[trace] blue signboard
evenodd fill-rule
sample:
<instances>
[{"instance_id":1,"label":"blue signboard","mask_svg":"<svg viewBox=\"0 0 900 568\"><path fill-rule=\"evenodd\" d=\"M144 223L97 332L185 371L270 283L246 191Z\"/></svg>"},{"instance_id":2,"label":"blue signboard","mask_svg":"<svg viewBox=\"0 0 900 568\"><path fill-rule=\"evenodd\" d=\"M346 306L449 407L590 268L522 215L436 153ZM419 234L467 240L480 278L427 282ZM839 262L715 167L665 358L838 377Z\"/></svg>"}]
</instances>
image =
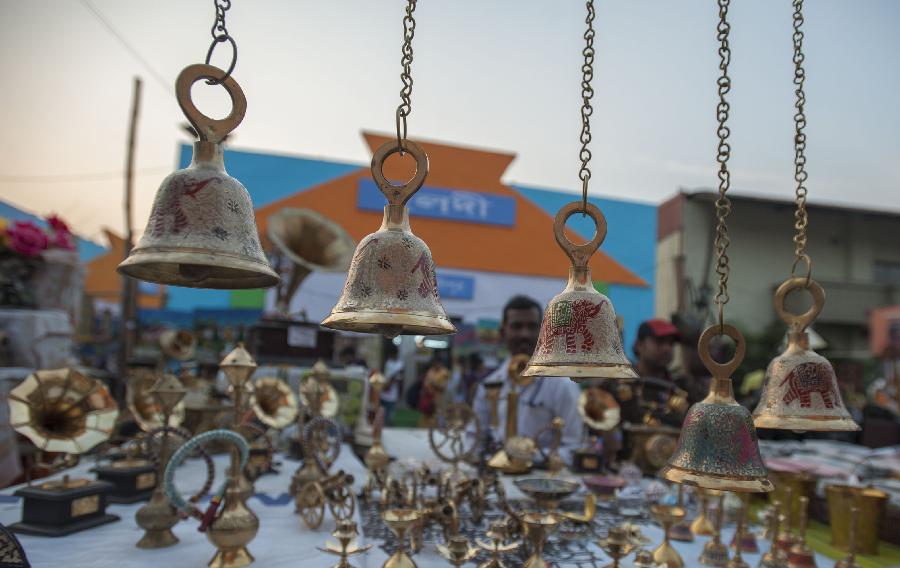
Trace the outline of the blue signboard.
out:
<instances>
[{"instance_id":1,"label":"blue signboard","mask_svg":"<svg viewBox=\"0 0 900 568\"><path fill-rule=\"evenodd\" d=\"M453 274L448 274L438 271L437 276L439 292L442 298L448 299L471 300L474 298L475 286L475 278L469 276Z\"/></svg>"},{"instance_id":2,"label":"blue signboard","mask_svg":"<svg viewBox=\"0 0 900 568\"><path fill-rule=\"evenodd\" d=\"M422 186L407 204L411 215L431 218L511 227L515 225L516 202L514 197L469 191ZM359 181L357 206L361 209L372 211L382 211L387 201L373 180L364 178Z\"/></svg>"}]
</instances>

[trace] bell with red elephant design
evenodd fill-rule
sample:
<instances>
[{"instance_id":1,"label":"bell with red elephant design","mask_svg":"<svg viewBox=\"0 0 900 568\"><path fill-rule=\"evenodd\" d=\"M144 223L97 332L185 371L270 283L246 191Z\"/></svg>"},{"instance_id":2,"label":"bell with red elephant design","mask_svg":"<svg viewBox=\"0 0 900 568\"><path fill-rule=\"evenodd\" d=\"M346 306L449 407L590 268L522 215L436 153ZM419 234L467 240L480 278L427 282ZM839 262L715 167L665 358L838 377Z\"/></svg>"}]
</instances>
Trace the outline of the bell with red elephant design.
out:
<instances>
[{"instance_id":1,"label":"bell with red elephant design","mask_svg":"<svg viewBox=\"0 0 900 568\"><path fill-rule=\"evenodd\" d=\"M188 287L230 289L270 287L278 283L279 277L270 267L260 244L252 201L246 189L225 171L221 142L242 120L246 110L246 99L237 82L230 76L221 82L231 97L233 109L225 119L215 120L201 114L191 99L191 86L200 79L217 79L224 76L225 72L211 65L198 64L185 67L176 80L176 95L179 104L200 138L196 141L190 167L174 172L163 181L156 195L145 231L138 244L118 267L119 272L130 277L151 282Z\"/></svg>"},{"instance_id":2,"label":"bell with red elephant design","mask_svg":"<svg viewBox=\"0 0 900 568\"><path fill-rule=\"evenodd\" d=\"M726 324L713 324L704 331L698 342L698 355L712 375L711 390L705 399L691 406L684 421L676 449L661 474L670 481L708 489L739 492L766 492L774 490L759 451L756 433L749 411L735 401L730 375L739 367L745 352L744 336L734 327ZM727 335L735 341L735 356L728 363L718 363L710 356L709 342L718 335Z\"/></svg>"},{"instance_id":3,"label":"bell with red elephant design","mask_svg":"<svg viewBox=\"0 0 900 568\"><path fill-rule=\"evenodd\" d=\"M824 306L825 294L821 286L813 280L802 277L795 277L787 280L777 289L774 297L775 309L779 316L789 327L787 349L769 363L760 401L753 414L755 427L801 431L855 431L860 429L844 406L833 367L827 359L810 349L806 328L816 317ZM806 288L812 295L813 303L807 312L799 316L788 312L783 302L791 290Z\"/></svg>"},{"instance_id":4,"label":"bell with red elephant design","mask_svg":"<svg viewBox=\"0 0 900 568\"><path fill-rule=\"evenodd\" d=\"M403 151L395 142L388 142L377 149L373 155L371 169L375 182L388 201L380 229L360 241L352 258L347 279L340 298L328 317L322 322L323 326L339 330L381 334L388 337L400 335L440 335L456 333L456 329L445 313L440 300L432 255L425 242L412 233L409 222L409 211L405 204L423 184L428 172L428 159L424 149L407 139L403 144ZM382 170L385 160L393 154L402 151L408 152L416 160L416 171L412 179L404 185L394 185L387 180Z\"/></svg>"},{"instance_id":5,"label":"bell with red elephant design","mask_svg":"<svg viewBox=\"0 0 900 568\"><path fill-rule=\"evenodd\" d=\"M637 378L636 374L624 352L613 306L609 298L595 289L588 262L606 236L606 220L599 208L589 203L574 202L564 206L557 214L553 225L556 241L572 262L565 290L550 301L545 311L537 346L522 376L544 376L569 377L575 381L590 378L609 378L618 379ZM596 223L596 233L590 242L579 245L573 244L565 234L566 219L577 212L584 212Z\"/></svg>"}]
</instances>

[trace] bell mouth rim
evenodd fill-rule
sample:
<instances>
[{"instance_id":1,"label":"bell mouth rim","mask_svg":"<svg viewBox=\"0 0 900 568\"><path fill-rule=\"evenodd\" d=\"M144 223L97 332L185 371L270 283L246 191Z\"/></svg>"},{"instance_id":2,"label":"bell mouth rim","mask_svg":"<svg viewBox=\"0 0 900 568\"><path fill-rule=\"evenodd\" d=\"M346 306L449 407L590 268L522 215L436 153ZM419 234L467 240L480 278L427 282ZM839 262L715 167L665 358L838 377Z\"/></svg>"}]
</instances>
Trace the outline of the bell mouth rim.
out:
<instances>
[{"instance_id":1,"label":"bell mouth rim","mask_svg":"<svg viewBox=\"0 0 900 568\"><path fill-rule=\"evenodd\" d=\"M159 284L195 288L218 289L240 289L269 288L278 284L281 279L264 261L247 256L224 252L217 252L189 247L178 248L170 247L137 247L131 251L128 257L117 266L117 272L128 277ZM202 255L185 264L199 265L214 268L221 268L222 264L216 261L217 257L232 259L235 264L228 269L247 275L239 278L206 278L195 281L178 278L178 273L175 267L178 263L173 261L172 253L188 253ZM173 270L162 270L161 266L172 266Z\"/></svg>"},{"instance_id":2,"label":"bell mouth rim","mask_svg":"<svg viewBox=\"0 0 900 568\"><path fill-rule=\"evenodd\" d=\"M808 431L835 432L848 431L846 432L860 431L861 427L849 416L817 416L787 417L761 416L753 416L753 423L756 428L779 430Z\"/></svg>"},{"instance_id":3,"label":"bell mouth rim","mask_svg":"<svg viewBox=\"0 0 900 568\"><path fill-rule=\"evenodd\" d=\"M321 323L322 327L343 331L349 331L382 334L382 326L399 326L402 330L396 335L451 335L457 332L456 327L445 314L443 317L424 312L410 311L400 313L386 310L368 310L364 312L342 311L333 310ZM390 316L390 320L384 316Z\"/></svg>"},{"instance_id":4,"label":"bell mouth rim","mask_svg":"<svg viewBox=\"0 0 900 568\"><path fill-rule=\"evenodd\" d=\"M631 365L620 363L600 364L594 363L584 364L529 364L521 374L523 376L535 376L569 378L576 382L588 379L635 379L639 377Z\"/></svg>"},{"instance_id":5,"label":"bell mouth rim","mask_svg":"<svg viewBox=\"0 0 900 568\"><path fill-rule=\"evenodd\" d=\"M661 476L669 481L695 487L736 492L759 493L767 493L774 490L774 486L768 477L744 476L727 476L711 473L699 474L693 473L681 467L669 464L660 471Z\"/></svg>"}]
</instances>

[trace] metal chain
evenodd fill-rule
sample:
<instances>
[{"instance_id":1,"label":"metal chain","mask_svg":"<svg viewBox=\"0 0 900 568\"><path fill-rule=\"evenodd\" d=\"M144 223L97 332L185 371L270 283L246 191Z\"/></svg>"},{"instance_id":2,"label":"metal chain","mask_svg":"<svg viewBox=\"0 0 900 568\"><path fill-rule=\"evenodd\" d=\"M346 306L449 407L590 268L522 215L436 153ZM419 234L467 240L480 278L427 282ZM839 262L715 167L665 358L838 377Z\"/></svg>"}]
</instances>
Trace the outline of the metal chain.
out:
<instances>
[{"instance_id":1,"label":"metal chain","mask_svg":"<svg viewBox=\"0 0 900 568\"><path fill-rule=\"evenodd\" d=\"M802 12L803 0L793 0L793 43L794 81L796 98L795 105L796 111L794 116L795 128L794 146L795 150L794 161L795 170L796 192L795 228L797 232L793 238L795 245L795 260L791 270L792 277L801 261L806 262L807 272L806 277L808 282L811 277L812 266L810 257L806 253L808 216L806 209L806 201L807 189L805 185L808 175L806 169L806 135L804 131L806 120L804 109L806 101L804 86L806 76L803 65L805 58L802 48L803 44L804 34L801 29L804 20Z\"/></svg>"},{"instance_id":2,"label":"metal chain","mask_svg":"<svg viewBox=\"0 0 900 568\"><path fill-rule=\"evenodd\" d=\"M730 0L718 0L719 10L719 21L717 27L717 36L720 44L718 51L720 59L719 69L721 73L717 81L719 101L716 110L718 123L717 132L719 139L717 154L719 186L718 197L715 203L717 223L714 244L715 244L717 261L715 270L719 278L718 289L715 298L719 313L718 318L720 326L724 326L724 306L729 302L728 281L730 270L727 250L730 244L726 220L731 211L731 203L726 194L730 186L730 173L727 165L731 150L728 140L731 131L726 124L729 117L730 106L724 97L730 92L731 82L728 71L731 55L729 40L730 25L727 20L727 16Z\"/></svg>"},{"instance_id":3,"label":"metal chain","mask_svg":"<svg viewBox=\"0 0 900 568\"><path fill-rule=\"evenodd\" d=\"M227 11L231 8L231 0L213 0L215 11L215 19L211 29L212 41L209 47L205 61L209 66L215 49L219 44L227 42L231 44L232 50L232 59L230 64L224 75L219 80L209 79L205 82L210 85L220 84L230 77L236 65L238 55L236 42L232 36L228 33L225 20Z\"/></svg>"},{"instance_id":4,"label":"metal chain","mask_svg":"<svg viewBox=\"0 0 900 568\"><path fill-rule=\"evenodd\" d=\"M411 96L413 84L411 73L411 65L413 61L413 54L412 41L414 37L416 22L413 16L418 0L408 0L405 15L403 19L404 35L401 63L402 67L401 78L403 86L400 92L401 102L396 111L396 120L397 140L400 156L404 155L404 147L403 143L407 137L407 117L411 112Z\"/></svg>"},{"instance_id":5,"label":"metal chain","mask_svg":"<svg viewBox=\"0 0 900 568\"><path fill-rule=\"evenodd\" d=\"M593 153L587 148L592 138L590 127L590 120L593 110L591 103L594 92L591 83L593 76L593 65L595 53L593 45L595 33L593 26L595 13L593 0L586 1L587 13L586 22L587 28L584 34L585 46L583 50L584 62L582 66L583 77L581 82L583 103L581 108L582 128L580 139L582 145L580 151L581 166L578 177L582 180L582 215L586 214L587 208L588 186L591 175L588 165Z\"/></svg>"}]
</instances>

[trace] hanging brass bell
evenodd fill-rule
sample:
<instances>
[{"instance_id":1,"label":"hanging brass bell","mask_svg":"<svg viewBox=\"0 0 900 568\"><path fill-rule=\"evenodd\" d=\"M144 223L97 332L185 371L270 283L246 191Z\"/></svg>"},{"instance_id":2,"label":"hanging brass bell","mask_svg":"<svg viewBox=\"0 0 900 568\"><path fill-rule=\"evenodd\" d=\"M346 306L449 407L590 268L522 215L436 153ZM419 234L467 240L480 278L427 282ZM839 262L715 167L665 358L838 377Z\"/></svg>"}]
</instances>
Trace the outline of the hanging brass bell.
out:
<instances>
[{"instance_id":1,"label":"hanging brass bell","mask_svg":"<svg viewBox=\"0 0 900 568\"><path fill-rule=\"evenodd\" d=\"M860 429L844 406L833 367L828 360L810 349L806 329L815 319L824 305L825 291L816 281L802 277L795 277L787 280L779 286L774 295L775 312L789 327L787 349L769 363L759 403L753 413L754 424L759 428L782 429L800 431L856 431ZM812 295L813 303L807 312L799 316L789 312L783 304L789 291L806 287Z\"/></svg>"},{"instance_id":2,"label":"hanging brass bell","mask_svg":"<svg viewBox=\"0 0 900 568\"><path fill-rule=\"evenodd\" d=\"M339 330L381 334L388 337L400 335L440 335L456 333L456 329L445 313L440 300L434 265L430 251L426 244L412 233L409 222L409 212L405 204L423 184L428 172L428 158L423 148L406 139L403 150L416 160L416 172L412 179L404 185L393 185L384 177L383 166L388 156L401 151L395 142L387 142L376 150L372 159L371 169L374 181L387 199L382 225L377 232L367 235L358 245L351 261L347 279L340 298L330 314L321 324L326 327Z\"/></svg>"},{"instance_id":3,"label":"hanging brass bell","mask_svg":"<svg viewBox=\"0 0 900 568\"><path fill-rule=\"evenodd\" d=\"M551 300L544 315L536 348L523 376L538 376L569 377L576 381L588 378L638 378L624 352L611 300L595 289L588 264L590 258L604 240L607 229L605 217L596 205L573 202L560 209L555 218L553 227L556 241L572 262L566 288ZM596 228L592 241L579 245L572 243L565 234L565 221L576 212L584 212L594 220Z\"/></svg>"},{"instance_id":4,"label":"hanging brass bell","mask_svg":"<svg viewBox=\"0 0 900 568\"><path fill-rule=\"evenodd\" d=\"M214 66L199 64L186 67L176 80L176 94L179 105L200 137L195 144L190 167L174 172L163 181L156 195L145 231L138 244L118 267L119 272L130 277L152 282L185 287L231 289L270 287L278 283L279 277L270 267L261 247L250 196L241 183L225 172L221 142L243 119L246 109L246 99L237 82L230 76L222 84L231 96L233 107L228 117L216 121L200 113L191 99L190 91L193 84L200 79L217 79L225 73Z\"/></svg>"},{"instance_id":5,"label":"hanging brass bell","mask_svg":"<svg viewBox=\"0 0 900 568\"><path fill-rule=\"evenodd\" d=\"M712 375L711 390L705 399L691 406L685 419L675 452L662 472L663 476L670 481L711 489L739 492L766 492L774 490L759 452L756 433L749 411L735 401L730 377L740 364L745 352L744 338L734 326L723 324L714 324L703 331L698 344L699 357ZM736 345L735 356L727 363L718 363L710 356L709 345L712 338L721 334L731 337Z\"/></svg>"}]
</instances>

